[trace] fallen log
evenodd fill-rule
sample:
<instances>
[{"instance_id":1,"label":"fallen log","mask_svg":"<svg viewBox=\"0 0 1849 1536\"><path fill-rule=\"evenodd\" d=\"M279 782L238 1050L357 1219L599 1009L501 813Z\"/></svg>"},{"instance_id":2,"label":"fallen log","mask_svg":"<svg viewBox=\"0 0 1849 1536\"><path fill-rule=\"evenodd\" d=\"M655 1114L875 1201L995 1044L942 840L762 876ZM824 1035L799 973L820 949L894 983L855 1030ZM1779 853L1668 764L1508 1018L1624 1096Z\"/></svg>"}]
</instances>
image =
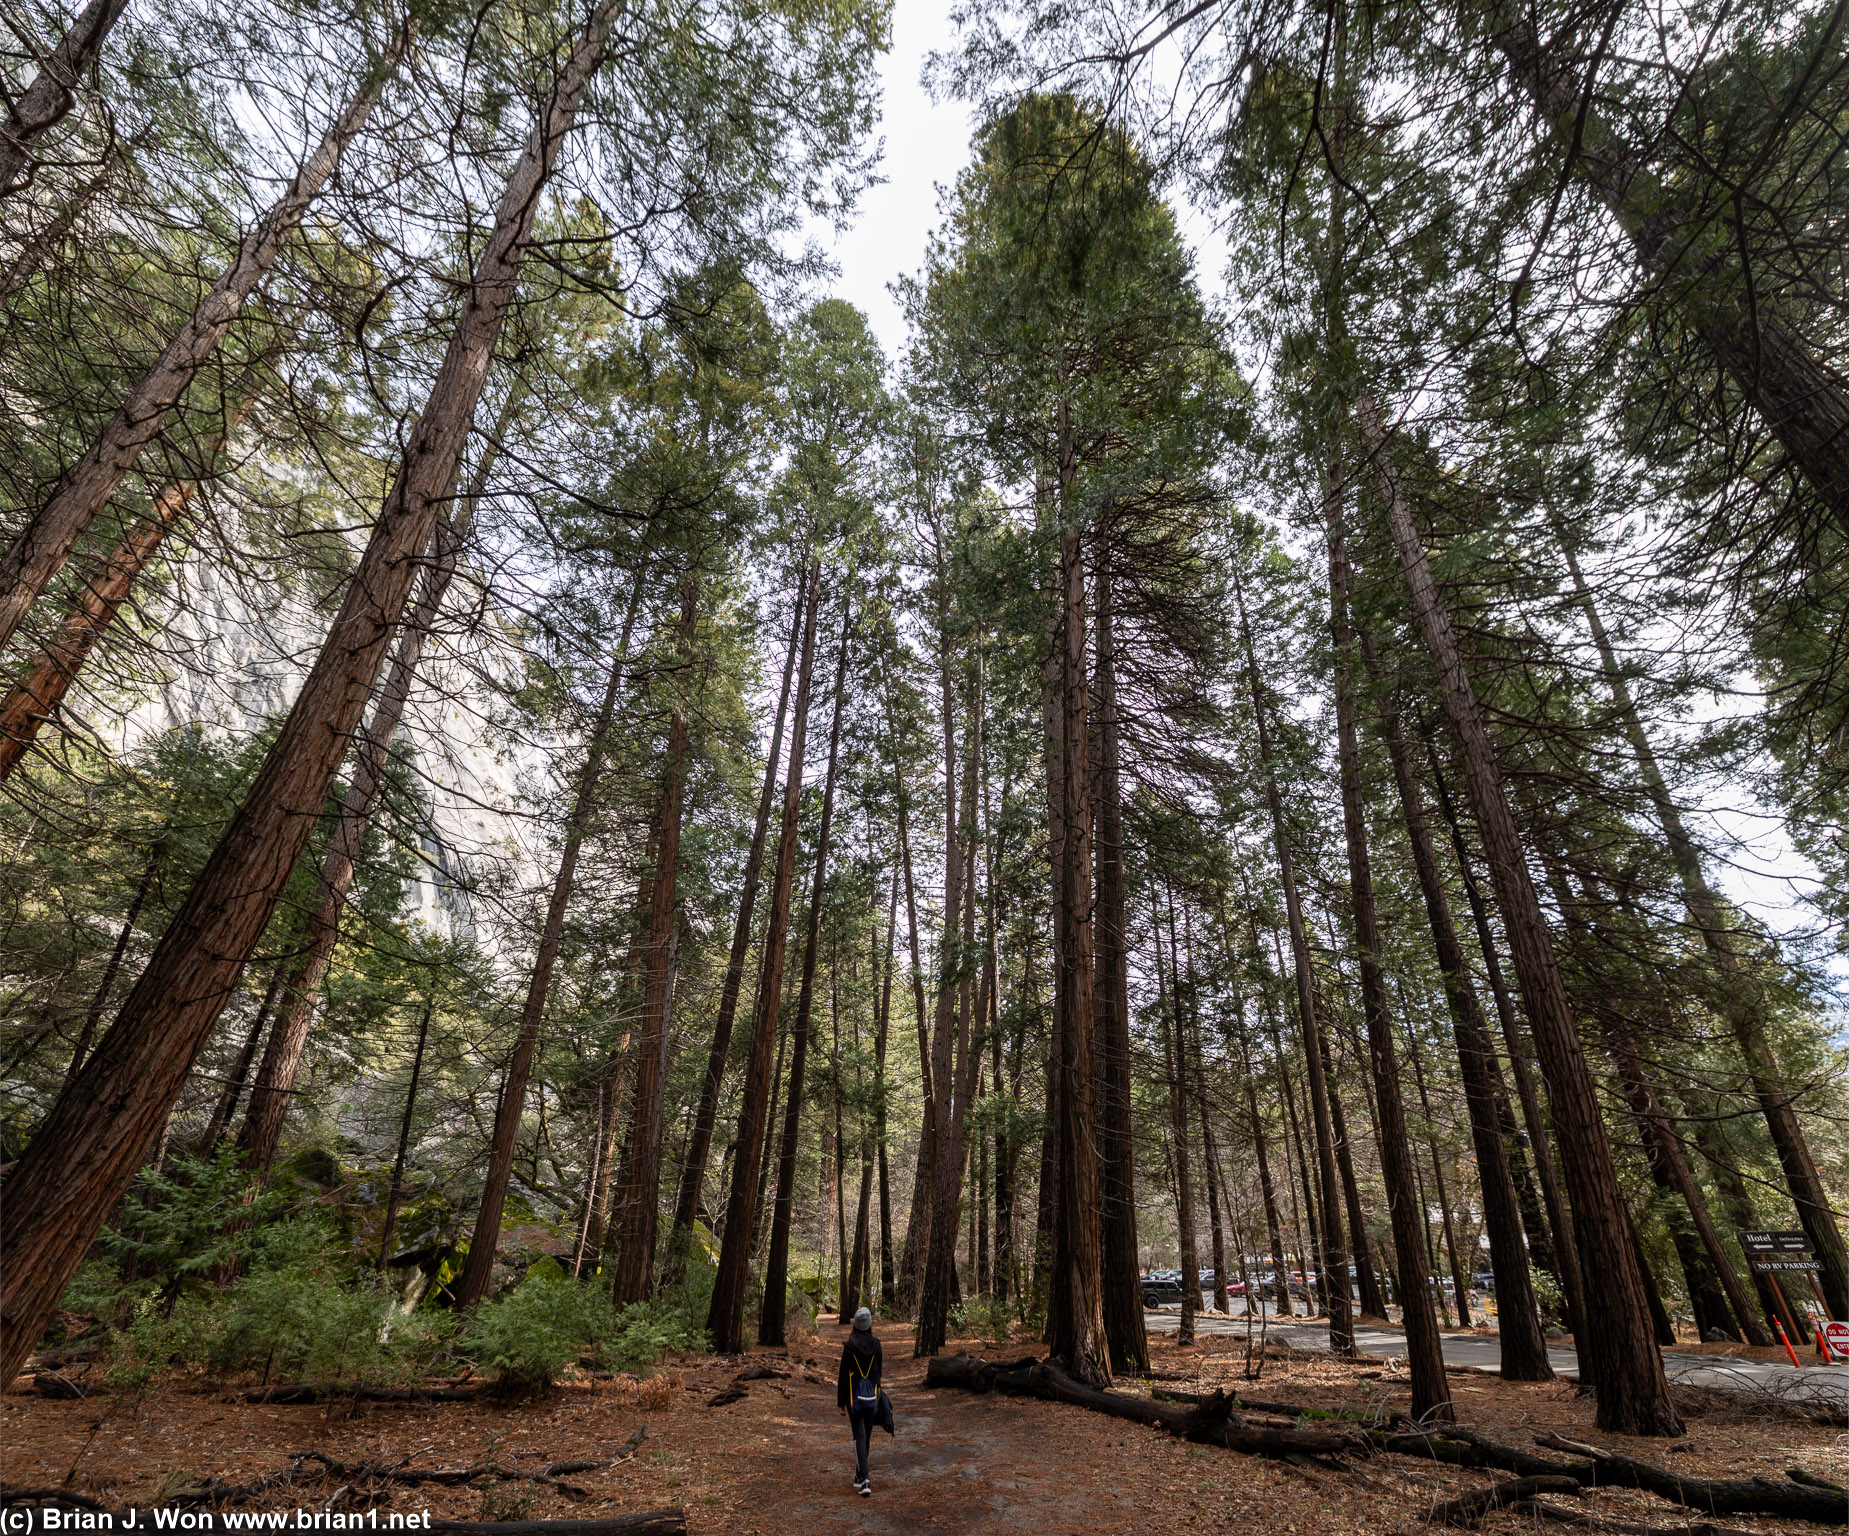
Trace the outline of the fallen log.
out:
<instances>
[{"instance_id":1,"label":"fallen log","mask_svg":"<svg viewBox=\"0 0 1849 1536\"><path fill-rule=\"evenodd\" d=\"M997 1392L1068 1404L1161 1430L1187 1440L1255 1454L1326 1456L1366 1449L1352 1436L1330 1432L1265 1428L1245 1424L1233 1400L1219 1391L1195 1405L1179 1405L1086 1387L1049 1362L1031 1358L1000 1366L961 1355L931 1357L923 1386Z\"/></svg>"},{"instance_id":2,"label":"fallen log","mask_svg":"<svg viewBox=\"0 0 1849 1536\"><path fill-rule=\"evenodd\" d=\"M1589 1477L1575 1471L1588 1486L1620 1486L1644 1490L1675 1504L1710 1515L1747 1514L1799 1519L1818 1524L1849 1526L1849 1500L1840 1489L1827 1489L1794 1480L1781 1482L1761 1477L1731 1480L1694 1478L1624 1455L1606 1451L1553 1434L1535 1435L1536 1444L1587 1458L1591 1465Z\"/></svg>"},{"instance_id":3,"label":"fallen log","mask_svg":"<svg viewBox=\"0 0 1849 1536\"><path fill-rule=\"evenodd\" d=\"M1524 1501L1530 1501L1545 1493L1580 1495L1583 1490L1575 1479L1566 1476L1538 1475L1505 1480L1437 1505L1427 1515L1428 1523L1450 1525L1473 1525L1492 1511Z\"/></svg>"},{"instance_id":4,"label":"fallen log","mask_svg":"<svg viewBox=\"0 0 1849 1536\"><path fill-rule=\"evenodd\" d=\"M1508 1506L1511 1512L1614 1536L1755 1536L1749 1532L1708 1522L1698 1522L1678 1527L1663 1527L1605 1519L1576 1510L1541 1503L1537 1500L1522 1500Z\"/></svg>"}]
</instances>

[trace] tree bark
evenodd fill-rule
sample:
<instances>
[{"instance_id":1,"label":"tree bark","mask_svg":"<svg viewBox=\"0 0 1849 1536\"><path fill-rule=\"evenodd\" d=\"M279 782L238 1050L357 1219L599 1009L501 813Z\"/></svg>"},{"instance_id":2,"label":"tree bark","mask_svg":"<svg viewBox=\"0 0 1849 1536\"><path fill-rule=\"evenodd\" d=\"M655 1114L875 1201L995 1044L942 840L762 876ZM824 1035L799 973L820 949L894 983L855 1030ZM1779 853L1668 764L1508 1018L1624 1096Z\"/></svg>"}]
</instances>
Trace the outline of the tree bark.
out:
<instances>
[{"instance_id":1,"label":"tree bark","mask_svg":"<svg viewBox=\"0 0 1849 1536\"><path fill-rule=\"evenodd\" d=\"M1392 465L1372 398L1364 393L1357 406L1418 623L1439 674L1445 711L1462 749L1467 778L1536 1042L1550 1086L1581 1260L1602 1278L1606 1304L1579 1317L1581 1357L1591 1361L1598 1386L1598 1424L1609 1432L1677 1436L1684 1430L1671 1400L1661 1359L1650 1336L1642 1276L1627 1236L1624 1207L1594 1085L1571 1015L1554 948L1537 899L1494 753L1471 683Z\"/></svg>"},{"instance_id":2,"label":"tree bark","mask_svg":"<svg viewBox=\"0 0 1849 1536\"><path fill-rule=\"evenodd\" d=\"M965 738L961 816L952 805L956 771L948 636L940 629L946 780L946 873L943 952L935 1026L933 1070L937 1150L930 1235L919 1301L914 1357L930 1356L944 1344L953 1289L956 1284L955 1251L966 1160L965 1126L979 1068L980 1052L972 1038L971 973L975 959L974 928L975 905L974 860L977 834L976 789L982 747L983 677L979 658L970 693L969 725Z\"/></svg>"},{"instance_id":3,"label":"tree bark","mask_svg":"<svg viewBox=\"0 0 1849 1536\"><path fill-rule=\"evenodd\" d=\"M1379 690L1376 722L1389 756L1406 834L1410 846L1453 1027L1489 1237L1498 1312L1501 1375L1508 1380L1545 1381L1553 1378L1534 1295L1519 1205L1501 1122L1494 1048L1478 997L1470 980L1432 842L1426 805L1413 775L1397 711L1387 693L1371 634L1364 627L1358 635L1362 654Z\"/></svg>"},{"instance_id":4,"label":"tree bark","mask_svg":"<svg viewBox=\"0 0 1849 1536\"><path fill-rule=\"evenodd\" d=\"M1115 649L1114 594L1105 529L1095 529L1096 683L1095 715L1097 726L1096 873L1096 986L1094 994L1096 1048L1100 1071L1098 1123L1101 1207L1099 1212L1104 1319L1114 1372L1147 1370L1148 1352L1139 1281L1130 1072L1130 1046L1123 824Z\"/></svg>"},{"instance_id":5,"label":"tree bark","mask_svg":"<svg viewBox=\"0 0 1849 1536\"><path fill-rule=\"evenodd\" d=\"M927 1024L923 974L917 917L915 881L909 837L908 799L903 784L898 785L898 813L901 865L905 880L911 976L922 1097L925 1108L897 1285L896 1302L901 1316L915 1312L929 1241L934 1183L936 1126L930 1029Z\"/></svg>"},{"instance_id":6,"label":"tree bark","mask_svg":"<svg viewBox=\"0 0 1849 1536\"><path fill-rule=\"evenodd\" d=\"M1175 1342L1181 1346L1193 1346L1200 1294L1197 1231L1192 1182L1189 1121L1184 1083L1185 1063L1182 1033L1183 1015L1172 892L1169 896L1169 974L1165 977L1162 964L1161 919L1152 882L1150 892L1152 926L1158 982L1157 1012L1169 1101L1169 1122L1176 1203L1181 1290L1180 1315Z\"/></svg>"},{"instance_id":7,"label":"tree bark","mask_svg":"<svg viewBox=\"0 0 1849 1536\"><path fill-rule=\"evenodd\" d=\"M844 612L836 666L828 757L796 1013L791 1032L790 1060L769 1251L766 1262L758 1338L760 1345L781 1346L785 1343L785 1318L788 1302L788 1258L798 1146L806 1085L806 1060L813 1006L814 980L819 957L820 926L825 900L840 737L852 627L851 611Z\"/></svg>"},{"instance_id":8,"label":"tree bark","mask_svg":"<svg viewBox=\"0 0 1849 1536\"><path fill-rule=\"evenodd\" d=\"M743 1088L732 1182L728 1195L724 1231L707 1324L717 1353L740 1353L744 1347L743 1322L749 1266L755 1242L759 1150L765 1139L773 1075L773 1055L777 1042L792 880L797 847L805 743L821 572L818 564L811 562L807 575L804 625L776 865L763 943L764 955L754 1014L751 1047Z\"/></svg>"},{"instance_id":9,"label":"tree bark","mask_svg":"<svg viewBox=\"0 0 1849 1536\"><path fill-rule=\"evenodd\" d=\"M1085 575L1080 532L1070 528L1059 531L1060 778L1061 796L1056 808L1060 923L1059 967L1061 976L1057 1033L1059 1185L1047 1340L1052 1358L1083 1384L1100 1387L1110 1381L1109 1349L1104 1327L1098 1210L1100 1197L1093 1048L1094 1022L1093 874L1091 857ZM1073 475L1069 404L1060 400L1060 488L1069 493Z\"/></svg>"},{"instance_id":10,"label":"tree bark","mask_svg":"<svg viewBox=\"0 0 1849 1536\"><path fill-rule=\"evenodd\" d=\"M645 983L637 1036L637 1079L628 1155L619 1199L611 1282L613 1299L618 1307L646 1299L652 1284L658 1220L670 987L675 964L678 860L688 745L687 702L677 700L671 713L657 826L657 845L644 967ZM682 664L689 667L696 620L697 575L689 571L683 586L679 639Z\"/></svg>"},{"instance_id":11,"label":"tree bark","mask_svg":"<svg viewBox=\"0 0 1849 1536\"><path fill-rule=\"evenodd\" d=\"M280 196L268 209L183 326L170 339L157 360L132 387L124 403L79 460L66 472L47 504L31 518L0 562L0 646L10 640L31 606L63 566L70 551L164 425L202 365L211 356L354 139L360 133L412 40L406 23ZM8 160L21 152L9 133L0 133L0 189L10 184ZM92 0L91 10L112 4L112 0ZM46 79L42 74L26 98Z\"/></svg>"},{"instance_id":12,"label":"tree bark","mask_svg":"<svg viewBox=\"0 0 1849 1536\"><path fill-rule=\"evenodd\" d=\"M690 1235L701 1208L704 1180L750 943L768 825L773 800L794 670L804 624L807 592L799 589L752 841L745 868L737 918L698 1107L677 1194L674 1228L676 1234Z\"/></svg>"},{"instance_id":13,"label":"tree bark","mask_svg":"<svg viewBox=\"0 0 1849 1536\"><path fill-rule=\"evenodd\" d=\"M1818 1278L1833 1317L1849 1319L1849 1254L1806 1136L1768 1040L1764 1011L1755 981L1741 957L1723 902L1706 877L1701 853L1675 805L1608 634L1568 538L1555 520L1555 534L1573 583L1575 594L1599 653L1606 680L1681 882L1686 909L1720 975L1708 1001L1726 1022L1741 1053L1801 1223L1821 1267Z\"/></svg>"},{"instance_id":14,"label":"tree bark","mask_svg":"<svg viewBox=\"0 0 1849 1536\"><path fill-rule=\"evenodd\" d=\"M94 64L107 37L125 6L127 0L90 0L43 63L32 83L9 104L6 123L0 130L0 199L22 189L30 180L29 158L32 145L72 109L77 84Z\"/></svg>"},{"instance_id":15,"label":"tree bark","mask_svg":"<svg viewBox=\"0 0 1849 1536\"><path fill-rule=\"evenodd\" d=\"M92 1060L63 1093L9 1179L0 1242L9 1257L0 1300L0 1387L16 1374L68 1280L169 1117L185 1079L271 916L326 800L327 791L370 694L438 511L454 487L459 458L496 339L515 294L538 203L589 77L601 61L622 0L601 0L560 71L508 181L444 359L366 548L315 662L250 789Z\"/></svg>"},{"instance_id":16,"label":"tree bark","mask_svg":"<svg viewBox=\"0 0 1849 1536\"><path fill-rule=\"evenodd\" d=\"M1423 1212L1417 1193L1380 951L1361 771L1348 602L1351 575L1340 518L1339 493L1333 496L1328 551L1338 750L1352 916L1379 1125L1379 1153L1392 1223L1412 1391L1412 1416L1419 1420L1455 1418L1444 1370L1441 1341L1432 1311L1430 1279L1418 1239ZM1332 1265L1335 1291L1346 1291L1345 1265Z\"/></svg>"},{"instance_id":17,"label":"tree bark","mask_svg":"<svg viewBox=\"0 0 1849 1536\"><path fill-rule=\"evenodd\" d=\"M1346 1278L1348 1258L1342 1234L1334 1136L1324 1064L1323 1033L1317 1011L1311 960L1297 886L1295 865L1278 785L1268 722L1261 691L1256 652L1241 590L1235 587L1259 748L1265 776L1264 788L1284 897L1317 1148L1322 1226L1318 1275L1340 1274L1342 1283L1322 1286L1330 1322L1330 1348L1339 1355L1355 1351L1351 1303Z\"/></svg>"}]
</instances>

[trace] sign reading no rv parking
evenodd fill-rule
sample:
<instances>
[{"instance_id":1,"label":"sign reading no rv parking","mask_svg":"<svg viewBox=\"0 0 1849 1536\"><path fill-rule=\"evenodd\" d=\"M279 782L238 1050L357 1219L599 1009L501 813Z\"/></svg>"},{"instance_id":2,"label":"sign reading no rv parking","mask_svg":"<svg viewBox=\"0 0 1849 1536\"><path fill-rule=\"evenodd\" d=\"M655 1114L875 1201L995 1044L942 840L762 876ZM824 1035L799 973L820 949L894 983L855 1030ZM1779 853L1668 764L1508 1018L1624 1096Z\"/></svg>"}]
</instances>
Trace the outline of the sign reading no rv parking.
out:
<instances>
[{"instance_id":1,"label":"sign reading no rv parking","mask_svg":"<svg viewBox=\"0 0 1849 1536\"><path fill-rule=\"evenodd\" d=\"M1822 1268L1814 1255L1809 1237L1802 1231L1739 1230L1738 1235L1744 1252L1754 1270L1761 1273L1817 1271Z\"/></svg>"}]
</instances>

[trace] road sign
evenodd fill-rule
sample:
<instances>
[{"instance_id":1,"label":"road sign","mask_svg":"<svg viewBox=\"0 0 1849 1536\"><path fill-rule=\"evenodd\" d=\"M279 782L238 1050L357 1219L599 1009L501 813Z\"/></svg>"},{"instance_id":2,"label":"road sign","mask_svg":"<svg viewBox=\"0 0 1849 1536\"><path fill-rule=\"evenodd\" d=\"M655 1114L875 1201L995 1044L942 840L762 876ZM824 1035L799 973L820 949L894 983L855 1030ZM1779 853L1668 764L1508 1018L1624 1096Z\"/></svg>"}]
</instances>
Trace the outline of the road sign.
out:
<instances>
[{"instance_id":1,"label":"road sign","mask_svg":"<svg viewBox=\"0 0 1849 1536\"><path fill-rule=\"evenodd\" d=\"M1849 1322L1831 1321L1822 1324L1822 1330L1831 1354L1838 1359L1849 1359Z\"/></svg>"},{"instance_id":2,"label":"road sign","mask_svg":"<svg viewBox=\"0 0 1849 1536\"><path fill-rule=\"evenodd\" d=\"M1738 1235L1744 1252L1750 1257L1767 1257L1788 1256L1812 1252L1812 1243L1804 1231L1777 1231L1738 1229Z\"/></svg>"},{"instance_id":3,"label":"road sign","mask_svg":"<svg viewBox=\"0 0 1849 1536\"><path fill-rule=\"evenodd\" d=\"M1752 1270L1758 1273L1817 1272L1821 1270L1821 1263L1813 1257L1764 1257L1752 1254L1749 1259Z\"/></svg>"}]
</instances>

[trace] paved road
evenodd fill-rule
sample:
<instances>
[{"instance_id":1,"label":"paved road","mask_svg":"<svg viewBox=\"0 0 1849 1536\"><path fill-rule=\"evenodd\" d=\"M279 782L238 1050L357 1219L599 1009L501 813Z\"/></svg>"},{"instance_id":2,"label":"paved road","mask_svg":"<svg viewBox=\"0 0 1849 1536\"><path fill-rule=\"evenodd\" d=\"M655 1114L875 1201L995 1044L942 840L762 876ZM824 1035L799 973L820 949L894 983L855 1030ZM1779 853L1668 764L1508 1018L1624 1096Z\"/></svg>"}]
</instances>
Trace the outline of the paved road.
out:
<instances>
[{"instance_id":1,"label":"paved road","mask_svg":"<svg viewBox=\"0 0 1849 1536\"><path fill-rule=\"evenodd\" d=\"M1701 1354L1683 1349L1664 1352L1664 1365L1672 1382L1746 1391L1771 1391L1781 1396L1831 1401L1849 1408L1849 1368L1807 1364L1799 1371L1784 1363ZM1499 1340L1493 1335L1443 1333L1443 1354L1447 1364L1493 1371L1500 1367ZM1311 1325L1271 1319L1264 1324L1265 1338L1306 1349L1326 1346L1327 1324ZM1404 1332L1398 1328L1364 1324L1356 1330L1357 1344L1364 1353L1391 1357L1404 1354ZM1197 1316L1196 1332L1245 1338L1247 1318L1246 1317ZM1154 1332L1173 1332L1179 1325L1179 1305L1145 1312L1147 1326ZM1576 1376L1579 1364L1572 1346L1549 1347L1550 1362L1561 1376Z\"/></svg>"}]
</instances>

